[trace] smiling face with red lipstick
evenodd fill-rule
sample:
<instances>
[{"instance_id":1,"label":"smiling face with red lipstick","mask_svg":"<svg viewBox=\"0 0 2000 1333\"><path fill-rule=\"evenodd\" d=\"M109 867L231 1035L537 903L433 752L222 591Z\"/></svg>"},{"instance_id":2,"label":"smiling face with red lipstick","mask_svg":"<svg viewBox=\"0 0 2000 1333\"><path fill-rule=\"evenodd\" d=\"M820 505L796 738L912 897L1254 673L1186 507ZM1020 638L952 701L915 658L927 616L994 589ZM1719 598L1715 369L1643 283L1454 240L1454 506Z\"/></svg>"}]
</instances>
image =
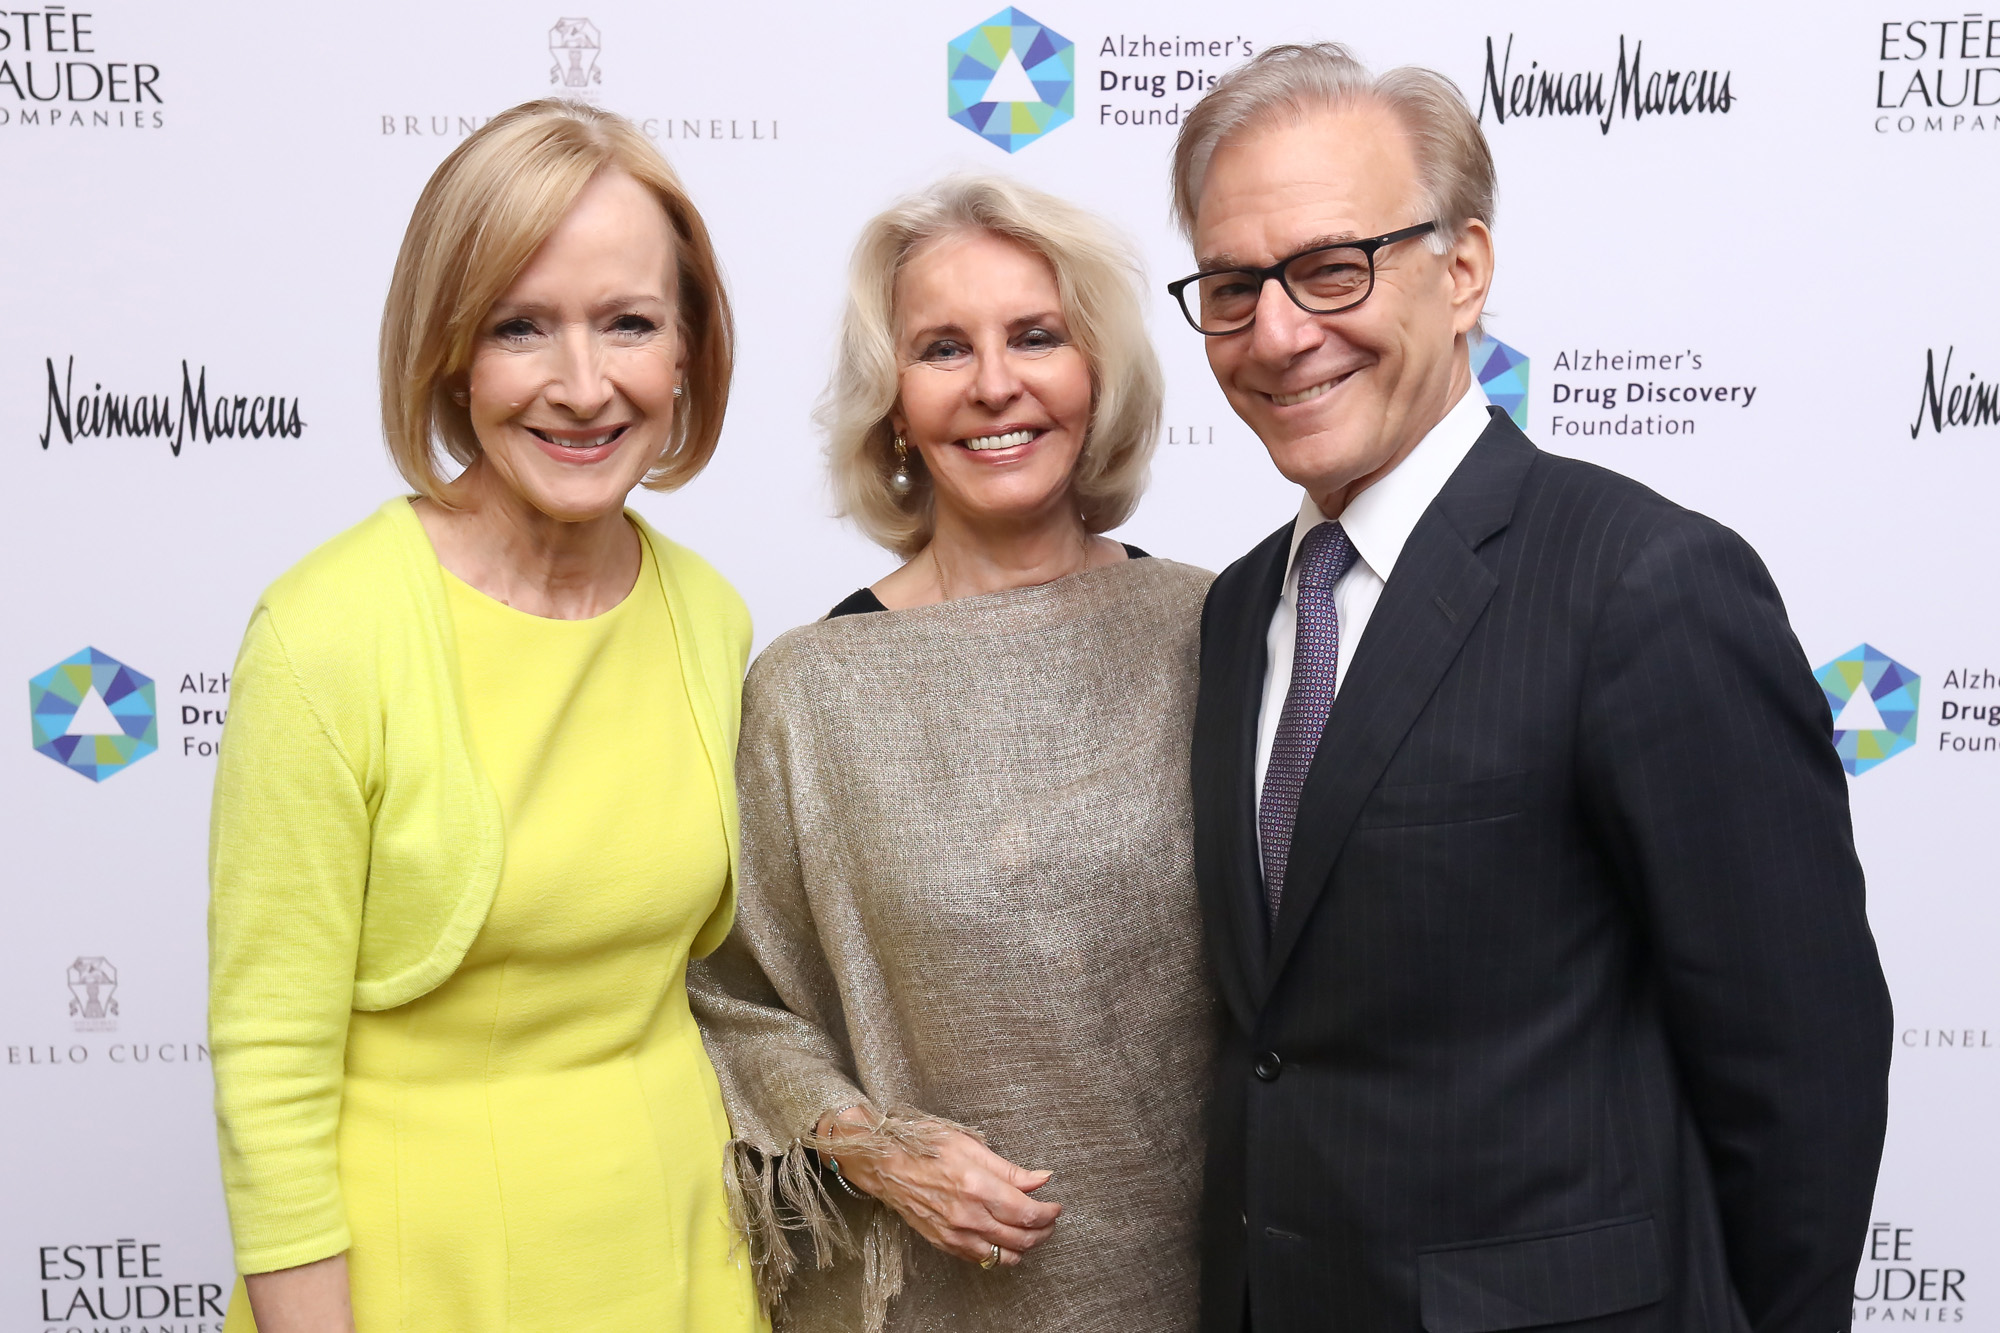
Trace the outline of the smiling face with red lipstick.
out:
<instances>
[{"instance_id":1,"label":"smiling face with red lipstick","mask_svg":"<svg viewBox=\"0 0 2000 1333\"><path fill-rule=\"evenodd\" d=\"M530 614L563 619L590 618L617 604L632 587L640 567L639 536L622 512L628 496L662 461L674 437L677 391L688 358L678 311L675 235L657 194L630 175L610 166L593 176L562 219L491 307L477 331L468 368L452 391L479 446L463 474L442 488L442 504L427 496L416 507L444 568L484 593Z\"/></svg>"},{"instance_id":2,"label":"smiling face with red lipstick","mask_svg":"<svg viewBox=\"0 0 2000 1333\"><path fill-rule=\"evenodd\" d=\"M673 237L663 210L651 191L620 171L601 173L490 311L475 345L468 377L469 414L481 448L478 469L503 487L496 500L524 505L558 521L573 523L620 515L627 497L667 448L684 354L676 317Z\"/></svg>"}]
</instances>

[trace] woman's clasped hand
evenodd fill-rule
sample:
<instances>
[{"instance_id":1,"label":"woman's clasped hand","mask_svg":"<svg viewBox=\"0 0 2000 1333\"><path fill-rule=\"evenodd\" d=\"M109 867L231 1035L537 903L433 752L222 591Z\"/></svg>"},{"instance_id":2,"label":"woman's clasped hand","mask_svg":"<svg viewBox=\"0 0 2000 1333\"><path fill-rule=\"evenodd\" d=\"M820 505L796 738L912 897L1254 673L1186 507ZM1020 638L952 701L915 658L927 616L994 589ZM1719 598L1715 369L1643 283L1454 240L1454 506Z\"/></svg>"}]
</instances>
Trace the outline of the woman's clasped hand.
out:
<instances>
[{"instance_id":1,"label":"woman's clasped hand","mask_svg":"<svg viewBox=\"0 0 2000 1333\"><path fill-rule=\"evenodd\" d=\"M874 1127L866 1110L857 1106L820 1122L821 1158L833 1158L842 1177L864 1193L886 1203L915 1231L939 1249L985 1267L1019 1265L1027 1251L1047 1239L1062 1211L1061 1204L1030 1197L1053 1179L1052 1171L1024 1169L999 1156L973 1135L955 1127L923 1123L905 1135L911 1146L886 1145L871 1132ZM840 1145L844 1136L855 1146L842 1152Z\"/></svg>"}]
</instances>

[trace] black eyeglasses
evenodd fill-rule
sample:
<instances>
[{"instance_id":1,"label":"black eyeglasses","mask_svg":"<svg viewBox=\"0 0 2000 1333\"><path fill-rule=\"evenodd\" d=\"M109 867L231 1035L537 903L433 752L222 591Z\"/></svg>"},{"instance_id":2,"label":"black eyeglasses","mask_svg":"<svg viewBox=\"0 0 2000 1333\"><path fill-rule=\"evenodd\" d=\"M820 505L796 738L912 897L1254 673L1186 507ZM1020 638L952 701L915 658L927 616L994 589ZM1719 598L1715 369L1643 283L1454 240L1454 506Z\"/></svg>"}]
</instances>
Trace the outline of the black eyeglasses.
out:
<instances>
[{"instance_id":1,"label":"black eyeglasses","mask_svg":"<svg viewBox=\"0 0 2000 1333\"><path fill-rule=\"evenodd\" d=\"M1260 268L1240 268L1202 271L1168 284L1167 291L1175 298L1190 325L1207 337L1238 333L1253 323L1264 285L1275 279L1298 307L1313 314L1330 314L1354 308L1370 297L1375 283L1375 254L1386 246L1434 232L1438 225L1434 220L1371 238L1314 247Z\"/></svg>"}]
</instances>

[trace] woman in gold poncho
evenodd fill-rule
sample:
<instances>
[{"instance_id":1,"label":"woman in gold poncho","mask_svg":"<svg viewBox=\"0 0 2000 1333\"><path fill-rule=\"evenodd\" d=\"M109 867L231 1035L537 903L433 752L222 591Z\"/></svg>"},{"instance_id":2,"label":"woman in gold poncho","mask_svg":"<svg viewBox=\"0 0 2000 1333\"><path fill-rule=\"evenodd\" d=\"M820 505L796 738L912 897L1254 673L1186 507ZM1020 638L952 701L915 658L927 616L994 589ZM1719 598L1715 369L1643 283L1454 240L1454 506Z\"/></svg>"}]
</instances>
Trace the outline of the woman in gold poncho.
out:
<instances>
[{"instance_id":1,"label":"woman in gold poncho","mask_svg":"<svg viewBox=\"0 0 2000 1333\"><path fill-rule=\"evenodd\" d=\"M906 201L869 223L860 242L827 419L844 510L906 563L817 622L780 636L750 671L740 763L745 875L736 933L690 982L733 1119L736 1202L779 1326L805 1330L1178 1330L1194 1328L1201 1102L1218 1017L1201 960L1186 770L1201 602L1210 576L1102 537L1134 509L1159 425L1161 380L1144 332L1134 264L1091 216L1005 181L957 178Z\"/></svg>"}]
</instances>

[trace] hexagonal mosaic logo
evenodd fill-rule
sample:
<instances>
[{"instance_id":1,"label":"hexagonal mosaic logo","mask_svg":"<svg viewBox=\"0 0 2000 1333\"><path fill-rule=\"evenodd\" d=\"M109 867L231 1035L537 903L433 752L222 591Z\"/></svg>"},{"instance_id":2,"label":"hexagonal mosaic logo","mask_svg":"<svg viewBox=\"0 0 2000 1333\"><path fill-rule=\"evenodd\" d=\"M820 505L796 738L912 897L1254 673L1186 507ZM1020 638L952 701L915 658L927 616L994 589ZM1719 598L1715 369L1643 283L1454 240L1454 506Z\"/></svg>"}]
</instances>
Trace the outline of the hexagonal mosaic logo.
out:
<instances>
[{"instance_id":1,"label":"hexagonal mosaic logo","mask_svg":"<svg viewBox=\"0 0 2000 1333\"><path fill-rule=\"evenodd\" d=\"M1073 118L1075 82L1075 44L1018 9L1010 6L950 41L947 52L948 111L952 119L1012 154Z\"/></svg>"},{"instance_id":2,"label":"hexagonal mosaic logo","mask_svg":"<svg viewBox=\"0 0 2000 1333\"><path fill-rule=\"evenodd\" d=\"M1834 715L1834 740L1844 768L1851 775L1858 775L1911 747L1916 739L1921 676L1865 642L1818 668L1815 674Z\"/></svg>"},{"instance_id":3,"label":"hexagonal mosaic logo","mask_svg":"<svg viewBox=\"0 0 2000 1333\"><path fill-rule=\"evenodd\" d=\"M88 648L30 678L29 692L33 748L97 783L153 752L159 743L155 681L96 649Z\"/></svg>"},{"instance_id":4,"label":"hexagonal mosaic logo","mask_svg":"<svg viewBox=\"0 0 2000 1333\"><path fill-rule=\"evenodd\" d=\"M1526 355L1496 339L1475 334L1470 341L1470 358L1475 377L1491 403L1507 412L1517 426L1525 430L1528 424L1529 359Z\"/></svg>"}]
</instances>

